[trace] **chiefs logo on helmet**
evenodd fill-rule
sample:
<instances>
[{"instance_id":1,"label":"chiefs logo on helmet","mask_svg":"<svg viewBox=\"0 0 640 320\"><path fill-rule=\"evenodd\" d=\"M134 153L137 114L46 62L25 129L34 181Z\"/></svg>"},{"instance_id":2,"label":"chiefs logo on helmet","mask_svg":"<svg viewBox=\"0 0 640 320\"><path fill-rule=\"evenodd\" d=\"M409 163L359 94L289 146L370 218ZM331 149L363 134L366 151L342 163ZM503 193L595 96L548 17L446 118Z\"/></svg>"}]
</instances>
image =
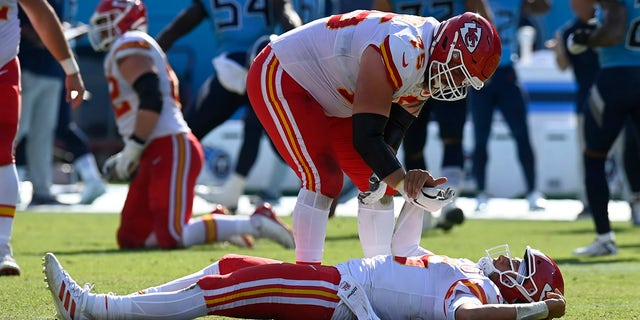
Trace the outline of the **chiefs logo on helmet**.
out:
<instances>
[{"instance_id":1,"label":"chiefs logo on helmet","mask_svg":"<svg viewBox=\"0 0 640 320\"><path fill-rule=\"evenodd\" d=\"M449 101L459 100L465 97L467 93L467 87L471 86L477 90L481 89L485 81L496 71L501 55L501 42L496 29L489 21L477 14L467 12L444 21L436 29L430 49L427 86L429 91L434 99Z\"/></svg>"}]
</instances>

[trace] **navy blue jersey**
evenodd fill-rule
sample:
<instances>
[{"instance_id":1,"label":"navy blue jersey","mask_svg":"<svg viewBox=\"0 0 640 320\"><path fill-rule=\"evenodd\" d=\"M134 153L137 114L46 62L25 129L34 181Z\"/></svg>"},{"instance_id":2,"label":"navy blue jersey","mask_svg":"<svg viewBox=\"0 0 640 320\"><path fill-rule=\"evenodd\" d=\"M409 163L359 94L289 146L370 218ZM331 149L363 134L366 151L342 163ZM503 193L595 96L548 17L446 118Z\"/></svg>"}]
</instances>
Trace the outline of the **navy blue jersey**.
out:
<instances>
[{"instance_id":1,"label":"navy blue jersey","mask_svg":"<svg viewBox=\"0 0 640 320\"><path fill-rule=\"evenodd\" d=\"M21 39L19 55L22 70L28 70L37 74L55 77L60 77L64 76L63 70L53 56L40 41L35 42L30 40L23 36ZM67 5L67 0L48 0L48 2L54 10L59 19L63 19ZM23 29L29 28L34 35L35 31L31 25L31 23L22 9L19 9L19 18Z\"/></svg>"}]
</instances>

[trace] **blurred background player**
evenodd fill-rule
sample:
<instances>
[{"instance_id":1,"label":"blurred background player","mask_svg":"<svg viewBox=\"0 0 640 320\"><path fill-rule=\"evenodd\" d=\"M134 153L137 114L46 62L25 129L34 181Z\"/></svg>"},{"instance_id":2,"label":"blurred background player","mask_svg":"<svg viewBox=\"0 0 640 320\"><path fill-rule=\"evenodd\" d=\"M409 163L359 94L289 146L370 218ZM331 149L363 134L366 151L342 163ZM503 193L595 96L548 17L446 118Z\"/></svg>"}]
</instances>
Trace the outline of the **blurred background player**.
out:
<instances>
[{"instance_id":1,"label":"blurred background player","mask_svg":"<svg viewBox=\"0 0 640 320\"><path fill-rule=\"evenodd\" d=\"M575 18L563 25L554 35L554 39L549 42L549 46L554 50L557 65L560 70L565 70L570 68L573 73L577 88L576 93L574 98L576 111L578 118L578 142L581 151L584 146L583 126L584 122L584 105L599 69L598 55L595 48L590 48L579 54L573 54L568 51L565 44L569 35L578 29L587 28L593 29L596 27L595 12L595 6L579 0L571 0L569 2ZM578 218L591 217L591 213L586 196L585 188L579 186L579 196L584 208ZM584 169L583 162L579 160L580 177L584 176Z\"/></svg>"},{"instance_id":2,"label":"blurred background player","mask_svg":"<svg viewBox=\"0 0 640 320\"><path fill-rule=\"evenodd\" d=\"M516 38L521 12L525 12L529 14L539 14L547 12L552 8L549 0L488 0L502 43L502 54L500 64L495 73L482 90L471 92L468 100L473 123L474 143L472 173L476 183L477 197L477 211L485 211L489 200L489 194L485 191L486 185L486 170L488 159L487 147L495 109L498 108L511 133L517 147L517 152L526 183L526 197L530 210L543 210L546 202L542 193L536 189L536 176L535 157L530 140L527 118L527 103L523 89L518 81L516 70L513 65L518 51L518 43Z\"/></svg>"},{"instance_id":3,"label":"blurred background player","mask_svg":"<svg viewBox=\"0 0 640 320\"><path fill-rule=\"evenodd\" d=\"M291 231L275 215L270 206L264 205L256 209L253 215L228 218L223 214L207 214L192 218L195 181L202 167L203 155L201 146L183 119L179 97L178 80L164 53L157 43L147 33L147 14L145 5L139 0L103 0L98 5L90 21L89 39L95 51L109 51L105 57L104 71L109 83L110 96L119 132L125 141L123 150L104 161L103 172L109 180L130 181L127 197L121 213L121 221L117 234L118 246L123 249L156 248L170 249L227 240L238 233L271 238L289 249L294 246Z\"/></svg>"},{"instance_id":4,"label":"blurred background player","mask_svg":"<svg viewBox=\"0 0 640 320\"><path fill-rule=\"evenodd\" d=\"M60 22L51 6L45 0L0 0L0 6L2 14L0 21L0 82L0 94L3 98L3 103L0 109L0 182L0 239L0 276L20 274L20 268L13 257L10 241L18 197L18 178L14 162L14 145L20 116L21 92L20 64L17 56L20 45L20 21L18 17L18 3L32 24L34 29L46 47L62 67L66 75L65 82L66 91L65 98L69 101L73 100L72 107L77 107L82 103L82 99L85 89L79 68L64 36Z\"/></svg>"},{"instance_id":5,"label":"blurred background player","mask_svg":"<svg viewBox=\"0 0 640 320\"><path fill-rule=\"evenodd\" d=\"M24 11L20 10L19 15L21 32L20 51L18 56L21 62L22 91L22 107L16 142L20 143L25 137L27 140L24 146L26 177L31 182L33 192L30 205L57 205L61 204L53 194L51 188L53 184L53 147L59 107L59 98L64 86L64 73L51 54L44 45ZM48 2L60 21L65 11L66 0L49 0Z\"/></svg>"},{"instance_id":6,"label":"blurred background player","mask_svg":"<svg viewBox=\"0 0 640 320\"><path fill-rule=\"evenodd\" d=\"M570 52L565 45L569 36L578 29L595 29L597 25L593 3L576 0L571 0L570 4L576 17L556 32L552 47L556 54L556 61L561 71L571 67L577 83L576 107L579 117L578 125L580 150L584 149L584 110L589 93L599 70L599 65L597 49L590 47L583 52L575 54ZM640 153L637 140L634 136L634 128L631 120L627 118L622 135L614 144L611 157L618 163L622 162L629 194L623 194L628 201L632 212L632 223L640 226L640 166L636 165L640 162ZM585 208L577 218L592 218L591 210L588 205L584 185L580 186L580 196ZM580 176L584 176L584 166L582 161L579 162Z\"/></svg>"},{"instance_id":7,"label":"blurred background player","mask_svg":"<svg viewBox=\"0 0 640 320\"><path fill-rule=\"evenodd\" d=\"M211 131L227 120L242 107L250 105L246 92L246 73L253 57L260 50L259 46L267 44L269 36L281 30L287 31L301 25L301 21L290 0L272 0L261 2L256 7L256 2L244 0L220 4L216 2L195 0L188 8L179 13L169 25L157 35L157 42L165 52L180 38L188 33L205 20L210 20L216 48L213 61L215 73L210 76L201 87L195 104L185 110L185 118L195 137L201 140ZM197 193L210 202L223 204L233 211L237 208L239 198L244 192L247 177L257 157L263 128L250 107L245 110L244 119L243 140L234 172L221 188L222 192L217 193L213 192Z\"/></svg>"},{"instance_id":8,"label":"blurred background player","mask_svg":"<svg viewBox=\"0 0 640 320\"><path fill-rule=\"evenodd\" d=\"M414 122L408 129L402 144L402 149L404 153L404 166L409 169L428 169L424 155L428 131L428 124L432 114L438 124L440 138L443 144L443 154L440 173L448 179L445 185L459 192L464 181L464 167L463 132L467 116L467 99L463 98L456 101L442 101L431 99L426 101L422 110ZM375 0L374 9L383 11L433 17L441 22L466 11L475 12L492 21L492 14L485 0L455 0L446 2L427 0ZM464 212L456 206L455 201L443 209L438 220L434 226L446 230L464 221ZM403 210L419 210L416 206ZM430 221L431 213L427 213L426 221Z\"/></svg>"},{"instance_id":9,"label":"blurred background player","mask_svg":"<svg viewBox=\"0 0 640 320\"><path fill-rule=\"evenodd\" d=\"M79 204L91 204L99 197L106 192L106 184L102 178L95 157L88 144L88 138L79 126L73 121L70 108L68 104L62 96L60 102L60 107L58 113L58 120L55 132L55 138L69 157L64 159L70 162L82 181L83 185ZM86 31L86 24L79 24L76 20L78 0L66 0L63 22L64 30L81 29ZM77 38L85 35L84 31L68 39L72 49L74 48Z\"/></svg>"},{"instance_id":10,"label":"blurred background player","mask_svg":"<svg viewBox=\"0 0 640 320\"><path fill-rule=\"evenodd\" d=\"M576 30L568 37L566 46L569 51L575 54L583 52L590 47L598 47L600 69L584 109L584 133L586 146L583 153L585 177L584 181L597 235L595 241L588 245L572 251L576 255L592 256L615 255L618 250L608 214L608 206L610 192L605 173L605 161L612 146L626 122L630 121L636 142L640 141L638 131L640 127L640 92L637 88L637 83L640 83L640 42L638 38L638 26L637 21L640 17L640 8L635 0L588 0L584 4L599 5L598 24L596 28L581 28ZM640 225L640 210L632 210L632 220Z\"/></svg>"},{"instance_id":11,"label":"blurred background player","mask_svg":"<svg viewBox=\"0 0 640 320\"><path fill-rule=\"evenodd\" d=\"M292 264L265 258L228 254L200 271L161 285L144 289L128 295L96 294L80 287L63 268L53 253L47 253L44 258L44 273L59 319L73 319L77 317L91 319L190 319L210 315L236 318L267 319L472 319L550 319L562 317L565 313L564 284L562 273L554 261L542 252L527 246L522 258L512 257L507 245L486 249L486 254L477 264L466 258L452 258L432 253L414 257L378 256L374 258L354 259L332 266L308 266Z\"/></svg>"}]
</instances>

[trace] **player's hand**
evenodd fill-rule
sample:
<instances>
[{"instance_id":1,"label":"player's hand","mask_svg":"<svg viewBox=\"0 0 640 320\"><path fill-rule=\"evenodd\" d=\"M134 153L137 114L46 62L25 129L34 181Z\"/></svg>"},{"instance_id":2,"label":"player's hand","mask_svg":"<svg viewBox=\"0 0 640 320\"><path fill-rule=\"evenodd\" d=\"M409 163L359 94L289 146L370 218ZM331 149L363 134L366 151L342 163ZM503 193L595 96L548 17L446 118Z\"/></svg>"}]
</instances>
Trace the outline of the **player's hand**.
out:
<instances>
[{"instance_id":1,"label":"player's hand","mask_svg":"<svg viewBox=\"0 0 640 320\"><path fill-rule=\"evenodd\" d=\"M435 187L444 183L447 181L447 177L442 177L434 178L429 171L425 170L417 169L413 169L406 172L404 179L404 190L398 190L402 195L409 198L414 199L418 196L420 192L423 187Z\"/></svg>"},{"instance_id":2,"label":"player's hand","mask_svg":"<svg viewBox=\"0 0 640 320\"><path fill-rule=\"evenodd\" d=\"M560 318L565 314L566 302L565 298L558 289L555 289L555 292L547 292L545 302L549 310L548 319Z\"/></svg>"},{"instance_id":3,"label":"player's hand","mask_svg":"<svg viewBox=\"0 0 640 320\"><path fill-rule=\"evenodd\" d=\"M452 202L455 196L455 192L452 188L448 188L444 189L435 187L423 187L416 198L409 198L403 194L406 201L427 211L432 212L437 211L441 209L445 206Z\"/></svg>"},{"instance_id":4,"label":"player's hand","mask_svg":"<svg viewBox=\"0 0 640 320\"><path fill-rule=\"evenodd\" d=\"M571 54L576 55L580 54L584 52L588 49L587 43L593 29L583 28L576 30L568 36L567 41L567 46L566 44L567 49Z\"/></svg>"},{"instance_id":5,"label":"player's hand","mask_svg":"<svg viewBox=\"0 0 640 320\"><path fill-rule=\"evenodd\" d=\"M361 204L370 205L380 200L385 194L387 186L385 182L378 178L376 174L373 172L369 179L369 190L364 192L360 192L358 195L358 199Z\"/></svg>"},{"instance_id":6,"label":"player's hand","mask_svg":"<svg viewBox=\"0 0 640 320\"><path fill-rule=\"evenodd\" d=\"M132 176L134 172L136 172L141 154L144 148L143 144L134 141L130 139L126 139L125 146L122 151L108 158L103 165L103 177L108 181L128 181Z\"/></svg>"},{"instance_id":7,"label":"player's hand","mask_svg":"<svg viewBox=\"0 0 640 320\"><path fill-rule=\"evenodd\" d=\"M65 82L66 90L66 101L71 103L71 107L74 109L80 106L83 101L85 93L85 87L80 73L77 73L66 76Z\"/></svg>"}]
</instances>

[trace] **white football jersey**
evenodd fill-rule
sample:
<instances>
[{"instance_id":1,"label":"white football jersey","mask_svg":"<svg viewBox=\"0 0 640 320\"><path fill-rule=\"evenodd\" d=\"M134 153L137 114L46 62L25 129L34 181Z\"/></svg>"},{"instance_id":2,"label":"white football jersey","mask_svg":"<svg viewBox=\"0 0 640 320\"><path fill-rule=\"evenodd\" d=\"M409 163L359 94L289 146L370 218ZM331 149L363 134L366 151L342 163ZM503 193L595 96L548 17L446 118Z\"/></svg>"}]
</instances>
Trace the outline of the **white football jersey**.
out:
<instances>
[{"instance_id":1,"label":"white football jersey","mask_svg":"<svg viewBox=\"0 0 640 320\"><path fill-rule=\"evenodd\" d=\"M163 104L158 123L148 139L190 131L183 118L179 96L179 82L164 53L154 39L144 32L136 31L128 31L117 39L112 45L104 61L104 68L107 79L113 109L119 133L123 137L128 137L133 133L139 104L138 96L132 85L127 82L119 72L117 61L130 55L137 54L149 56L153 61L160 80L160 90L162 94Z\"/></svg>"},{"instance_id":2,"label":"white football jersey","mask_svg":"<svg viewBox=\"0 0 640 320\"><path fill-rule=\"evenodd\" d=\"M377 256L372 258L354 259L336 266L342 274L349 274L361 284L367 295L376 314L382 319L455 319L455 311L462 303L487 304L501 304L503 300L498 288L490 279L485 276L475 263L467 259L456 259L439 255L430 254L411 258L387 256Z\"/></svg>"},{"instance_id":3,"label":"white football jersey","mask_svg":"<svg viewBox=\"0 0 640 320\"><path fill-rule=\"evenodd\" d=\"M18 17L18 7L17 0L0 0L0 68L16 57L18 53L20 40L20 23Z\"/></svg>"},{"instance_id":4,"label":"white football jersey","mask_svg":"<svg viewBox=\"0 0 640 320\"><path fill-rule=\"evenodd\" d=\"M272 49L284 70L305 89L323 106L326 115L337 117L351 117L356 80L358 76L361 56L367 47L374 46L379 50L387 70L387 78L394 88L393 101L402 104L411 104L428 99L429 93L422 88L425 77L426 63L428 59L428 49L433 37L434 29L440 24L437 20L430 18L364 10L359 10L344 14L335 15L315 21L281 35L271 43Z\"/></svg>"}]
</instances>

